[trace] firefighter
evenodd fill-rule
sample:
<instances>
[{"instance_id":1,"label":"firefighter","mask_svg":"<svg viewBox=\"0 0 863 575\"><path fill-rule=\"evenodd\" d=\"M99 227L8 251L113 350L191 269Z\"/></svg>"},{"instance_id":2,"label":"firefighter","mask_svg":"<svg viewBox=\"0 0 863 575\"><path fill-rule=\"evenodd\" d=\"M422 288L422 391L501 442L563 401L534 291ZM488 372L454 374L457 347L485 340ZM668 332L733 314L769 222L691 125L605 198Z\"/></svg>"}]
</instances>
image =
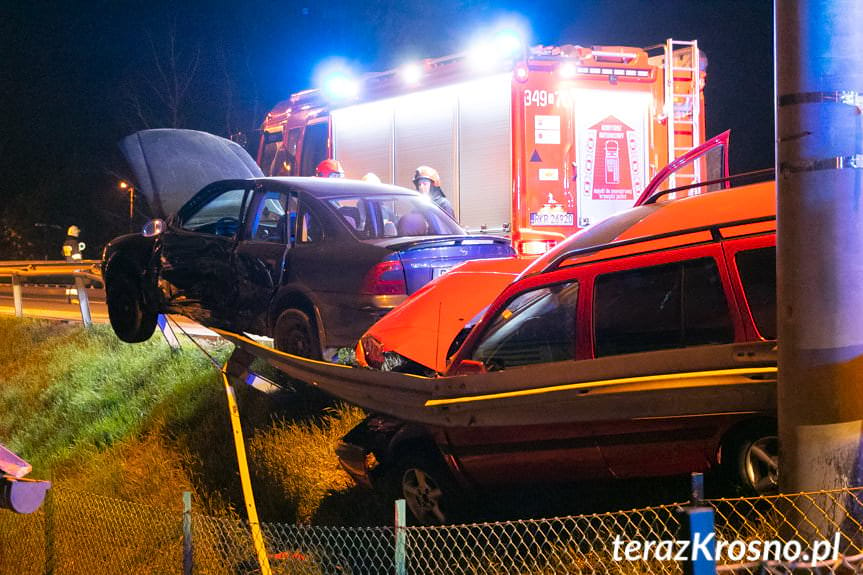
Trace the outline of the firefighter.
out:
<instances>
[{"instance_id":1,"label":"firefighter","mask_svg":"<svg viewBox=\"0 0 863 575\"><path fill-rule=\"evenodd\" d=\"M62 252L64 257L67 262L76 262L82 259L82 252L86 247L85 243L79 241L80 229L75 225L71 225L67 230L67 236L62 247ZM78 293L76 288L72 287L66 287L65 292L66 298L68 303L76 302Z\"/></svg>"},{"instance_id":2,"label":"firefighter","mask_svg":"<svg viewBox=\"0 0 863 575\"><path fill-rule=\"evenodd\" d=\"M380 179L374 172L369 172L362 176L361 181L378 184L382 183Z\"/></svg>"},{"instance_id":3,"label":"firefighter","mask_svg":"<svg viewBox=\"0 0 863 575\"><path fill-rule=\"evenodd\" d=\"M75 225L71 225L67 230L67 236L62 247L62 252L64 257L67 262L78 261L82 259L81 251L85 248L85 244L79 241L80 229Z\"/></svg>"},{"instance_id":4,"label":"firefighter","mask_svg":"<svg viewBox=\"0 0 863 575\"><path fill-rule=\"evenodd\" d=\"M413 179L413 183L418 192L425 196L452 218L455 219L453 207L445 195L441 187L441 181L438 172L433 168L424 165L418 167L415 172Z\"/></svg>"},{"instance_id":5,"label":"firefighter","mask_svg":"<svg viewBox=\"0 0 863 575\"><path fill-rule=\"evenodd\" d=\"M344 178L345 176L341 163L337 160L333 159L326 159L320 162L316 168L315 177L333 178Z\"/></svg>"}]
</instances>

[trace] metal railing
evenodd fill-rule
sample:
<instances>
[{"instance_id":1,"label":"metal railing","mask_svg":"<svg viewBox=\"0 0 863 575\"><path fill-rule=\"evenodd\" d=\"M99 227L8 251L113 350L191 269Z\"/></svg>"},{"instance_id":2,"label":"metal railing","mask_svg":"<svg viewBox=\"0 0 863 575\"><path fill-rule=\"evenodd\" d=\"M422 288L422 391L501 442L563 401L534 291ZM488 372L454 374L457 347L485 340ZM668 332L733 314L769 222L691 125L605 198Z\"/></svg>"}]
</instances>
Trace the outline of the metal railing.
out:
<instances>
[{"instance_id":1,"label":"metal railing","mask_svg":"<svg viewBox=\"0 0 863 575\"><path fill-rule=\"evenodd\" d=\"M655 543L650 553L643 551L648 542L678 542L686 538L684 516L694 508L677 504L625 511L566 517L431 527L415 526L342 527L262 523L272 573L330 574L541 575L588 573L681 574L688 562L665 557ZM227 510L221 518L195 513L189 508L163 509L54 487L41 510L28 516L0 511L0 565L6 572L60 575L130 573L243 574L259 573L248 524ZM828 557L815 564L818 573L854 573L861 560L863 527L860 522L863 488L760 497L704 500L697 509L707 509L714 519L709 531L717 542L726 542L725 550L717 554L709 572L752 573L789 573L796 569L814 569L808 550L819 541L829 542ZM775 542L780 547L799 541L802 556L794 562L771 558L770 554L756 560L737 557L752 541Z\"/></svg>"},{"instance_id":2,"label":"metal railing","mask_svg":"<svg viewBox=\"0 0 863 575\"><path fill-rule=\"evenodd\" d=\"M78 300L82 321L87 327L92 324L89 299L86 287L86 280L102 283L100 264L99 260L81 260L71 262L49 261L10 261L0 262L0 276L6 276L11 278L13 303L16 317L23 317L24 311L22 285L27 284L46 284L50 278L71 278L76 291L75 295Z\"/></svg>"}]
</instances>

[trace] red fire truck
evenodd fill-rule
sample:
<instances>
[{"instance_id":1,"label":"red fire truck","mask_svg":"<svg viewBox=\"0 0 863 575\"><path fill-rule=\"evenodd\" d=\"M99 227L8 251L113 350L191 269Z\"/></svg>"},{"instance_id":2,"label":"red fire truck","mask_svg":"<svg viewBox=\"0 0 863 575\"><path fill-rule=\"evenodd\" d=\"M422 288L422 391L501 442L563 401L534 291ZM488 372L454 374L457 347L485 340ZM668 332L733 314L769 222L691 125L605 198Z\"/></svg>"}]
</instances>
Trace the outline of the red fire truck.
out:
<instances>
[{"instance_id":1,"label":"red fire truck","mask_svg":"<svg viewBox=\"0 0 863 575\"><path fill-rule=\"evenodd\" d=\"M398 69L362 77L361 91L348 101L333 101L320 89L299 92L279 104L265 117L257 161L267 175L313 175L317 163L331 156L341 161L348 177L357 178L371 171L384 182L409 187L417 165L430 165L437 169L460 224L468 230L510 234L520 254L542 253L564 237L612 213L631 206L657 170L704 140L703 90L707 63L696 42L671 40L646 49L616 46L536 46L482 74L473 68L467 53L422 62L421 73L408 84ZM669 184L679 186L708 178L695 167Z\"/></svg>"}]
</instances>

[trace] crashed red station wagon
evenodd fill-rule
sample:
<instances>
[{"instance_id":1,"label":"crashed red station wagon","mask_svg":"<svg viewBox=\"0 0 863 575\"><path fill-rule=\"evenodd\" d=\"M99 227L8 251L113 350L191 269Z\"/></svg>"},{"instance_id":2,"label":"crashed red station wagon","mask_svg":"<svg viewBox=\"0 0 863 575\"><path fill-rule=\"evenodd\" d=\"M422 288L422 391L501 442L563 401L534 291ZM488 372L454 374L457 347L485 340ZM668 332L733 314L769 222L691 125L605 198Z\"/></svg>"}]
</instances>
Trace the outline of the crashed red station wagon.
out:
<instances>
[{"instance_id":1,"label":"crashed red station wagon","mask_svg":"<svg viewBox=\"0 0 863 575\"><path fill-rule=\"evenodd\" d=\"M535 262L497 296L452 356L446 359L428 408L439 410L447 424L406 422L387 415L373 414L344 437L337 451L343 466L360 483L405 498L417 521L432 523L451 519L455 491L493 486L586 479L667 476L717 468L743 491L765 493L776 489L778 478L775 402L776 359L775 183L763 182L726 189L726 179L707 187L674 193L653 189L635 206L578 233ZM436 334L428 336L436 351L421 358L395 338L399 330L387 334L385 319L366 334L377 334L375 345L428 368L437 368L447 347ZM445 305L455 294L434 294L434 284L418 296L440 300L438 325L453 325ZM727 147L716 139L687 155L685 162L702 161L706 152ZM397 310L387 317L405 324Z\"/></svg>"}]
</instances>

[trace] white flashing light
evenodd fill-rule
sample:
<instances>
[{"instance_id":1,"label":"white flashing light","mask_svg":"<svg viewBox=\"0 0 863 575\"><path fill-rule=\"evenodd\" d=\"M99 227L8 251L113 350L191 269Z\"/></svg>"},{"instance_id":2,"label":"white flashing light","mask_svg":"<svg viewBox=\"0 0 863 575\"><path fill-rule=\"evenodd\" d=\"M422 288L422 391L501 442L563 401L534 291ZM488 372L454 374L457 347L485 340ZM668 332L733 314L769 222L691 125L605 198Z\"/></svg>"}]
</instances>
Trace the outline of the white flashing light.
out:
<instances>
[{"instance_id":1,"label":"white flashing light","mask_svg":"<svg viewBox=\"0 0 863 575\"><path fill-rule=\"evenodd\" d=\"M561 65L559 73L562 79L571 79L575 77L577 73L577 68L575 64L571 62L566 62Z\"/></svg>"},{"instance_id":2,"label":"white flashing light","mask_svg":"<svg viewBox=\"0 0 863 575\"><path fill-rule=\"evenodd\" d=\"M473 68L479 71L487 71L492 69L498 61L499 54L492 43L486 42L478 42L472 46L469 52L469 60Z\"/></svg>"},{"instance_id":3,"label":"white flashing light","mask_svg":"<svg viewBox=\"0 0 863 575\"><path fill-rule=\"evenodd\" d=\"M324 91L329 98L335 100L355 99L359 94L359 83L352 77L345 74L338 73L326 79L324 86Z\"/></svg>"},{"instance_id":4,"label":"white flashing light","mask_svg":"<svg viewBox=\"0 0 863 575\"><path fill-rule=\"evenodd\" d=\"M341 58L332 58L321 63L317 66L313 75L314 85L319 88L323 96L330 101L347 101L356 99L360 94L361 85L360 81L349 63Z\"/></svg>"},{"instance_id":5,"label":"white flashing light","mask_svg":"<svg viewBox=\"0 0 863 575\"><path fill-rule=\"evenodd\" d=\"M523 49L524 43L521 33L515 30L509 29L501 29L496 35L494 41L496 51L500 56L507 57L513 57L519 55Z\"/></svg>"},{"instance_id":6,"label":"white flashing light","mask_svg":"<svg viewBox=\"0 0 863 575\"><path fill-rule=\"evenodd\" d=\"M415 86L419 84L423 75L421 66L417 64L408 64L403 67L400 72L401 77L405 83L410 86Z\"/></svg>"}]
</instances>

